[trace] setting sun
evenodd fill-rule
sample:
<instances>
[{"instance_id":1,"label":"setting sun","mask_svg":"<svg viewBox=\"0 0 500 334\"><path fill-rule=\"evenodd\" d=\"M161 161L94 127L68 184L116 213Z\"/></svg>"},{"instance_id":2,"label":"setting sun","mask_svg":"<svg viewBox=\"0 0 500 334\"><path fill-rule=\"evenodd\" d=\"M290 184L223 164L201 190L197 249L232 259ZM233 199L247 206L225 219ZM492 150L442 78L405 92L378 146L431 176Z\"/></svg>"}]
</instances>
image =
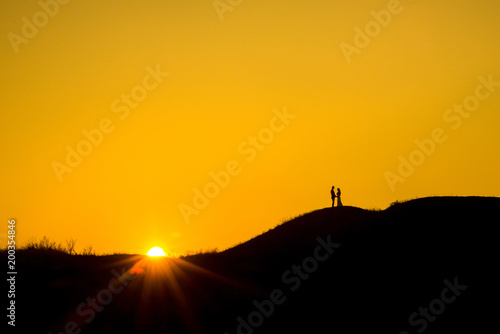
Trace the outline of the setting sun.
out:
<instances>
[{"instance_id":1,"label":"setting sun","mask_svg":"<svg viewBox=\"0 0 500 334\"><path fill-rule=\"evenodd\" d=\"M159 247L153 247L148 251L147 255L151 257L159 257L166 256L165 252Z\"/></svg>"}]
</instances>

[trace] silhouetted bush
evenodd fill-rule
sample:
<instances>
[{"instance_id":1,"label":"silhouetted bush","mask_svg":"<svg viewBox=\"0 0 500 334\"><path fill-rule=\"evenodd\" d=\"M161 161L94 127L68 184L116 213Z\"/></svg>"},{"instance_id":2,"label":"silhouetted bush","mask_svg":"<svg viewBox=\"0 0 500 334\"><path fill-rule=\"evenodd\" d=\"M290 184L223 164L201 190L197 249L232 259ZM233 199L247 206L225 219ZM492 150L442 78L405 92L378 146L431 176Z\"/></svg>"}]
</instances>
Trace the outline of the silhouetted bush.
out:
<instances>
[{"instance_id":1,"label":"silhouetted bush","mask_svg":"<svg viewBox=\"0 0 500 334\"><path fill-rule=\"evenodd\" d=\"M46 235L39 240L32 238L27 241L25 245L17 246L17 250L20 251L26 250L33 251L49 251L65 253L71 255L96 255L96 252L91 245L84 248L82 252L78 254L75 249L76 243L76 239L72 238L68 238L65 242L65 247L62 242L57 243L56 241L51 241ZM1 252L5 251L7 247L0 249Z\"/></svg>"},{"instance_id":2,"label":"silhouetted bush","mask_svg":"<svg viewBox=\"0 0 500 334\"><path fill-rule=\"evenodd\" d=\"M90 246L85 247L81 253L81 255L83 255L87 256L94 255L95 257L96 253L95 250L94 250L92 245L88 245Z\"/></svg>"}]
</instances>

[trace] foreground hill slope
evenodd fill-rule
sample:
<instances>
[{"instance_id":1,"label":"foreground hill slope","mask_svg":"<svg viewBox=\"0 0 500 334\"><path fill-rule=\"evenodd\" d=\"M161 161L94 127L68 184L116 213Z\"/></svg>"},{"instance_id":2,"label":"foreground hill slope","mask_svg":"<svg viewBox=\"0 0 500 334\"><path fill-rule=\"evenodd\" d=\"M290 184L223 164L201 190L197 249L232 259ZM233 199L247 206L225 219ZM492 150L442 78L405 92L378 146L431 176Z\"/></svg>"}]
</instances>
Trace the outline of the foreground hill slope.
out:
<instances>
[{"instance_id":1,"label":"foreground hill slope","mask_svg":"<svg viewBox=\"0 0 500 334\"><path fill-rule=\"evenodd\" d=\"M71 321L75 321L82 333L275 333L360 333L364 332L427 333L479 332L493 324L496 312L491 297L494 289L493 274L497 262L498 246L496 231L500 199L481 197L434 197L414 200L394 205L384 211L369 211L353 207L329 208L309 213L283 224L255 238L218 254L207 254L178 259L153 262L133 256L105 257L81 257L19 253L19 286L18 309L19 329L41 332L68 332L64 327ZM115 274L129 269L126 289L112 295L112 300L91 317L89 311L83 315L76 311L81 303L97 295Z\"/></svg>"},{"instance_id":2,"label":"foreground hill slope","mask_svg":"<svg viewBox=\"0 0 500 334\"><path fill-rule=\"evenodd\" d=\"M243 280L247 279L268 291L278 288L290 295L285 303L276 308L276 313L255 330L262 333L281 331L302 332L319 332L329 326L337 333L358 333L364 331L407 331L414 334L424 330L429 332L446 333L464 329L477 330L493 318L494 310L489 299L493 285L492 280L498 247L495 233L500 203L499 198L465 197L439 197L418 199L395 205L381 212L373 212L348 207L319 210L295 219L245 243L219 254L217 258L223 264L211 263L215 268L231 268L227 275L236 274ZM304 279L300 278L300 287L293 292L294 283L283 280L283 274L294 264L299 265L314 252L318 235L325 240L330 234L332 241L342 244L332 256ZM420 307L427 308L432 301L434 310L438 309L442 290L447 287L445 280L460 287L468 286L455 302L445 305L441 315L420 315ZM233 312L233 332L237 331L237 315L244 319L256 309L249 300L245 311ZM415 312L419 313L410 324L409 319Z\"/></svg>"}]
</instances>

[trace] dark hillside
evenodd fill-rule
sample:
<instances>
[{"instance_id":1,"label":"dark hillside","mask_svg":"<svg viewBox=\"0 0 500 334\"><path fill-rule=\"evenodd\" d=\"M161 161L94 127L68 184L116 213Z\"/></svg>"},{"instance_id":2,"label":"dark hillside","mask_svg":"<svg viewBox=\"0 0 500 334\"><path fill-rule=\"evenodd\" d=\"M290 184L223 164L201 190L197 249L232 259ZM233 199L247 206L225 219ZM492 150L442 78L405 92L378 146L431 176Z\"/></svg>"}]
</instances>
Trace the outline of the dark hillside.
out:
<instances>
[{"instance_id":1,"label":"dark hillside","mask_svg":"<svg viewBox=\"0 0 500 334\"><path fill-rule=\"evenodd\" d=\"M383 211L375 212L352 207L328 208L309 213L283 224L253 239L218 254L202 254L180 259L152 260L136 256L108 256L102 257L18 252L19 277L18 316L20 332L69 332L63 327L74 320L83 333L326 333L421 333L486 332L485 328L493 328L498 308L494 299L493 271L497 265L498 243L495 235L500 199L475 197L435 197L414 200L394 205ZM100 293L116 273L131 270L125 275L131 283L90 319L76 312L78 305Z\"/></svg>"}]
</instances>

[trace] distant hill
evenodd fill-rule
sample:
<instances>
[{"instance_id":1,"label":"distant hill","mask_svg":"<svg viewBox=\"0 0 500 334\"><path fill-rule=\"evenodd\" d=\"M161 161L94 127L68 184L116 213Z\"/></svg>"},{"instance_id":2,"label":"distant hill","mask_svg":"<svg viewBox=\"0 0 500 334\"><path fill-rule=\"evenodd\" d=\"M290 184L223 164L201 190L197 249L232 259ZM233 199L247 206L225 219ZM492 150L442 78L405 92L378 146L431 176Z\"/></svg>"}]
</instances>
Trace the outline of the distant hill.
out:
<instances>
[{"instance_id":1,"label":"distant hill","mask_svg":"<svg viewBox=\"0 0 500 334\"><path fill-rule=\"evenodd\" d=\"M73 322L85 333L373 333L480 333L494 327L498 306L492 295L496 288L493 279L498 260L497 228L500 199L488 197L430 197L396 204L383 211L371 211L353 207L327 208L302 215L242 244L217 254L202 254L179 259L150 260L137 256L118 255L101 257L18 252L17 330L24 332L70 332L64 327ZM125 275L127 287L116 293L105 293L111 279L125 269L132 270L133 276ZM97 296L112 299L92 316L90 306L77 307Z\"/></svg>"}]
</instances>

